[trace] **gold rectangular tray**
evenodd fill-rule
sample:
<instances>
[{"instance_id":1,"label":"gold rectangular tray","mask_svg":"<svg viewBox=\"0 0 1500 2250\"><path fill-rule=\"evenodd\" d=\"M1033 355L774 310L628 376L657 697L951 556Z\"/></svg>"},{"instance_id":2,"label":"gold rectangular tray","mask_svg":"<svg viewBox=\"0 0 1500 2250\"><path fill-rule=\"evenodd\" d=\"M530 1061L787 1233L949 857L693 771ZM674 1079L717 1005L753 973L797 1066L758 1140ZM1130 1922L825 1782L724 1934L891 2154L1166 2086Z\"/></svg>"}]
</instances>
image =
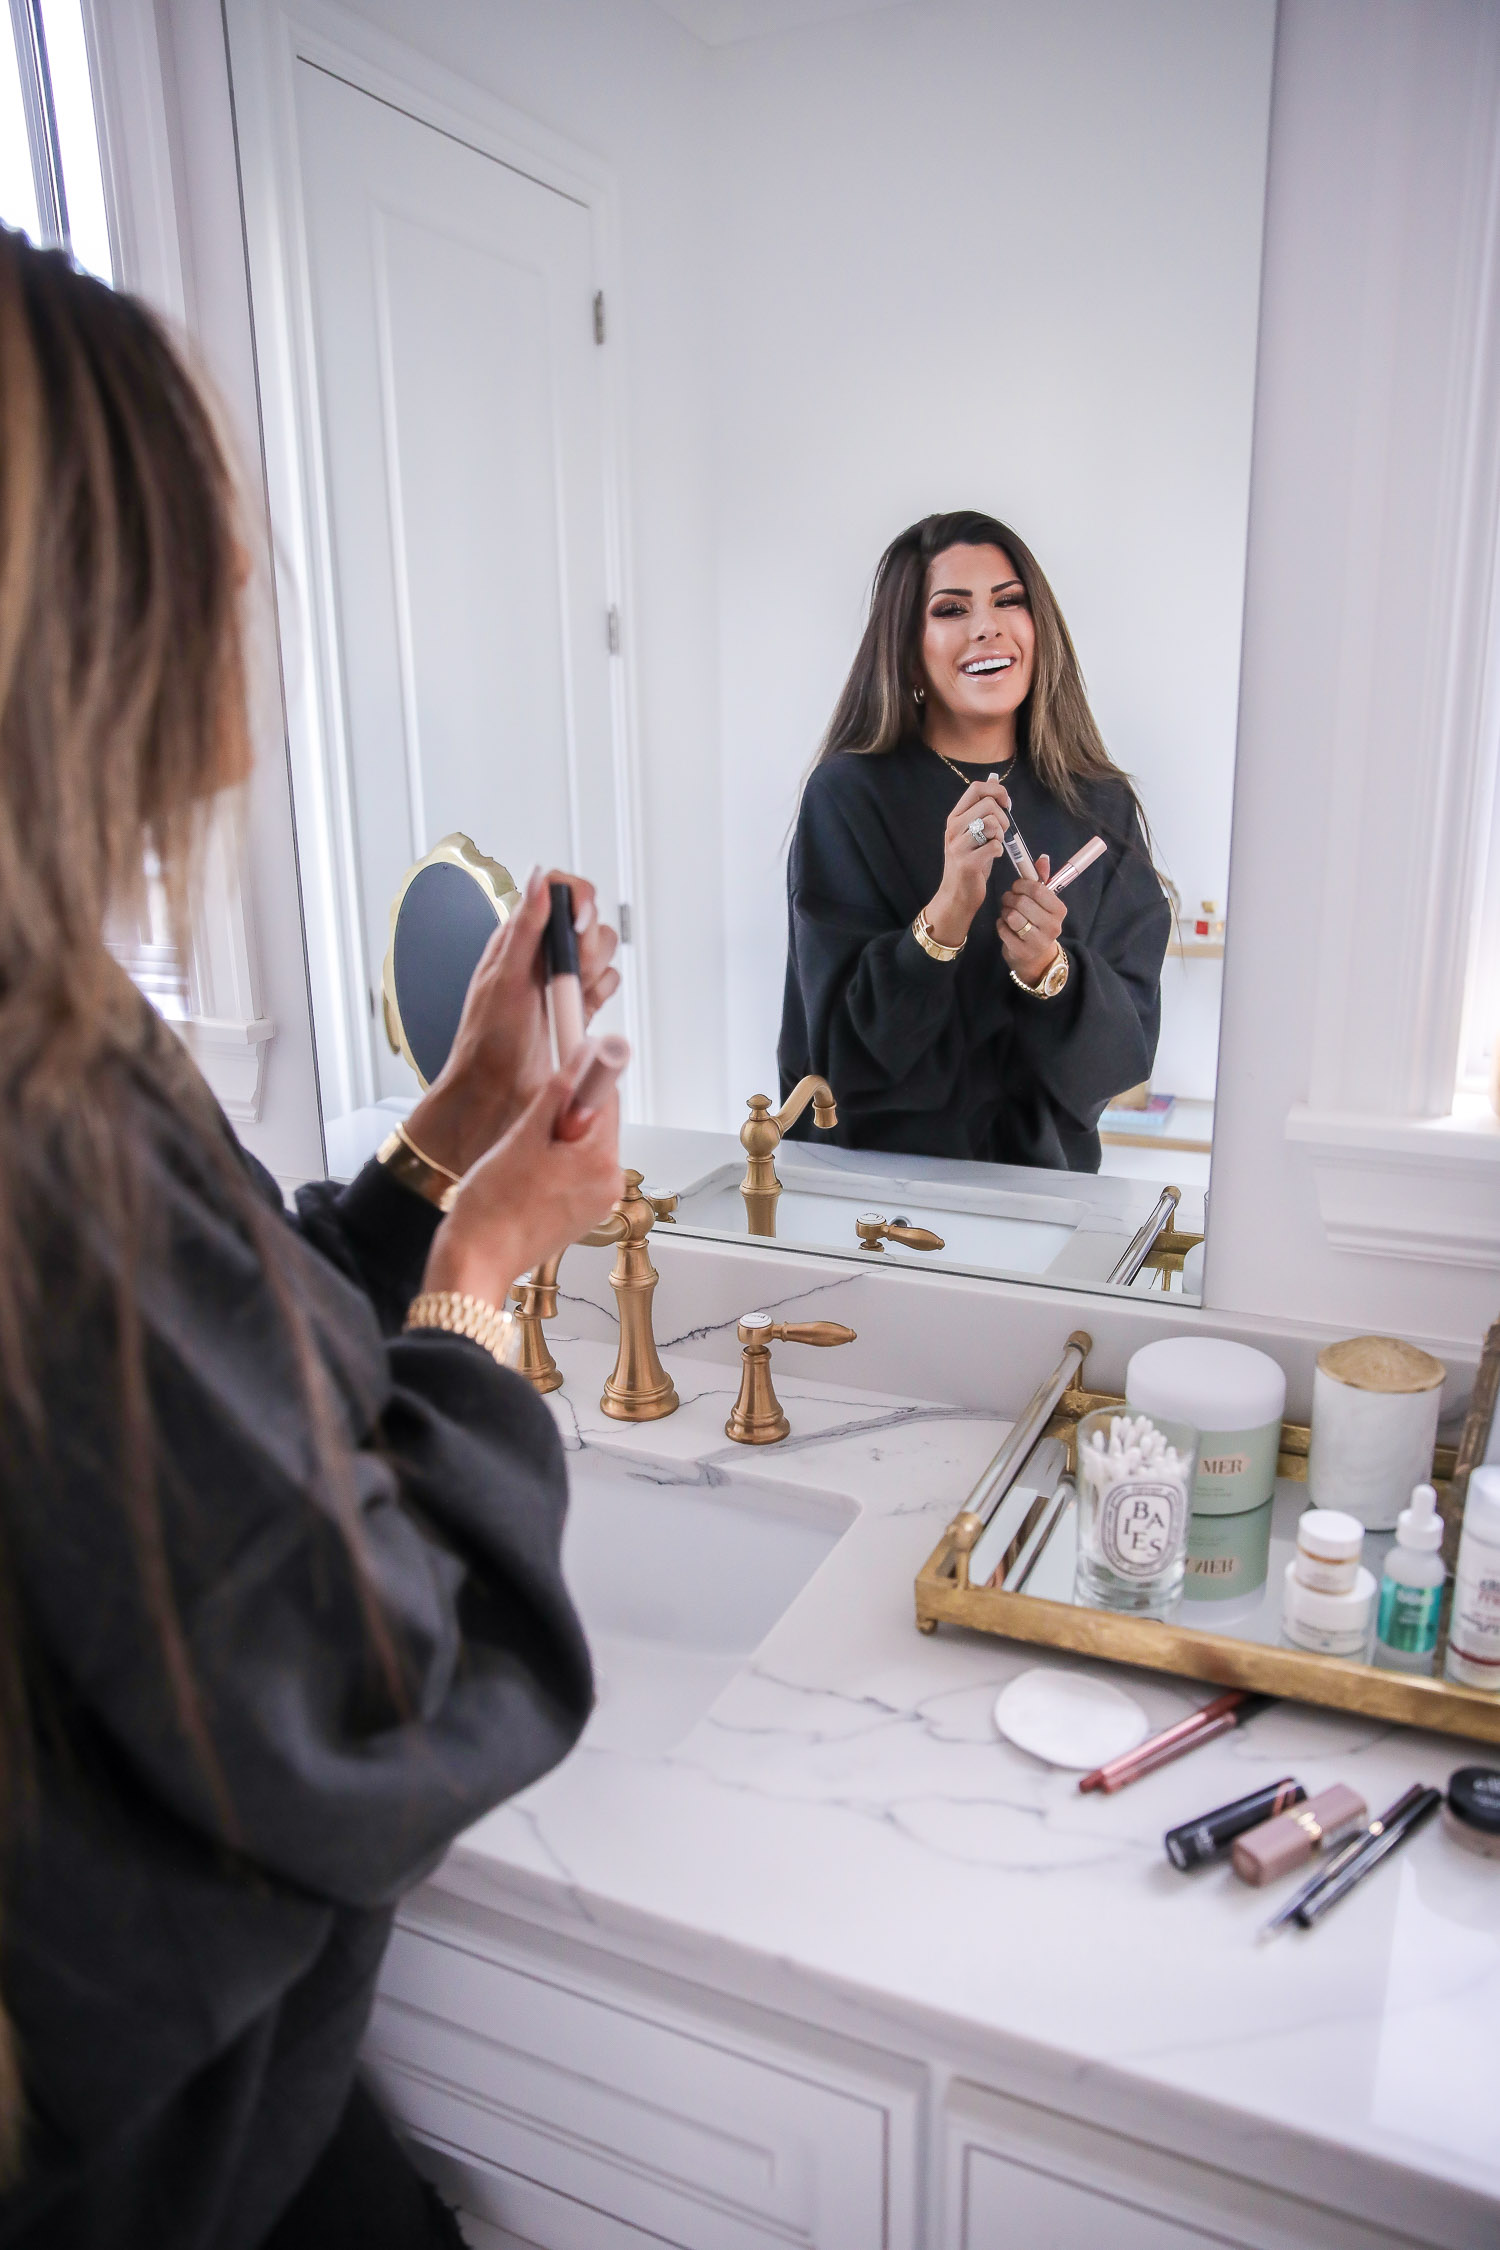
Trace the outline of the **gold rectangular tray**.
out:
<instances>
[{"instance_id":1,"label":"gold rectangular tray","mask_svg":"<svg viewBox=\"0 0 1500 2250\"><path fill-rule=\"evenodd\" d=\"M1500 1698L1440 1678L1394 1673L1341 1658L1235 1640L1233 1636L968 1584L968 1554L980 1527L978 1518L961 1514L947 1529L915 1580L916 1623L924 1633L948 1623L1022 1642L1064 1649L1227 1687L1239 1687L1500 1745ZM1042 1435L1063 1438L1072 1472L1077 1421L1093 1409L1125 1408L1122 1397L1072 1388L1063 1394ZM1445 1552L1451 1571L1459 1511L1454 1500L1455 1449L1442 1446L1434 1458L1434 1480L1447 1526ZM1309 1444L1308 1426L1283 1422L1278 1476L1306 1481Z\"/></svg>"}]
</instances>

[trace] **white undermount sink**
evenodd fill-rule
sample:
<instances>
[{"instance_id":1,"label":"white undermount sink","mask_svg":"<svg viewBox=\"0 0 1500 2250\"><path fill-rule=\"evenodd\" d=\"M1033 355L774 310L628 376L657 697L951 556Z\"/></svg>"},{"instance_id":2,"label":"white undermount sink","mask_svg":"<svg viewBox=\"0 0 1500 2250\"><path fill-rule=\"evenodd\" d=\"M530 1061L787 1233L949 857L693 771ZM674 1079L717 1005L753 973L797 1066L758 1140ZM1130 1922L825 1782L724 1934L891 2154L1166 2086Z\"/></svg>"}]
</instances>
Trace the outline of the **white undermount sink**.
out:
<instances>
[{"instance_id":1,"label":"white undermount sink","mask_svg":"<svg viewBox=\"0 0 1500 2250\"><path fill-rule=\"evenodd\" d=\"M852 1505L814 1492L762 1487L745 1478L708 1470L616 1458L591 1449L569 1455L570 1504L563 1544L563 1571L588 1635L599 1698L585 1740L597 1747L651 1754L670 1748L687 1734L759 1647L854 1519Z\"/></svg>"}]
</instances>

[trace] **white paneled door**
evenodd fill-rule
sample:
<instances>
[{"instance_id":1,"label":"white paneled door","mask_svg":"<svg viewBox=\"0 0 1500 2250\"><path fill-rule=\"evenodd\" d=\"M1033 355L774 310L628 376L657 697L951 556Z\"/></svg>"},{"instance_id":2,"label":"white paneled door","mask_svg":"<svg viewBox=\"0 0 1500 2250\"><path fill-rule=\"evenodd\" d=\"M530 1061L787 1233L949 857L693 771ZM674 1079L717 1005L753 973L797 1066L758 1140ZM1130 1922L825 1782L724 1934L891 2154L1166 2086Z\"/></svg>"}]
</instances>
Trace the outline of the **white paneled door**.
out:
<instances>
[{"instance_id":1,"label":"white paneled door","mask_svg":"<svg viewBox=\"0 0 1500 2250\"><path fill-rule=\"evenodd\" d=\"M609 911L618 905L621 858L611 703L606 436L591 215L584 204L304 59L297 60L295 99L329 555L328 600L337 647L338 753L329 838L343 904L346 1003L355 1022L369 1009L367 1099L414 1090L410 1072L387 1048L374 1008L393 897L406 867L448 831L461 830L521 879L534 862L579 867L593 878Z\"/></svg>"}]
</instances>

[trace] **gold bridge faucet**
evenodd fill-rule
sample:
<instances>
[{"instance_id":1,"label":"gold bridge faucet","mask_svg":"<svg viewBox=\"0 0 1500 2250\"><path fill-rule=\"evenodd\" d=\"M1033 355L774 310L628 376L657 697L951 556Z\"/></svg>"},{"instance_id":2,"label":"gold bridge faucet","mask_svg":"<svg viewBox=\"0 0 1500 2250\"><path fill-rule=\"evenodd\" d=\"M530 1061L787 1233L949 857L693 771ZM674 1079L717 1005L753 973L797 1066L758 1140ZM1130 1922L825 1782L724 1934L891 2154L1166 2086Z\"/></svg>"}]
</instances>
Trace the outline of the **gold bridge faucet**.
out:
<instances>
[{"instance_id":1,"label":"gold bridge faucet","mask_svg":"<svg viewBox=\"0 0 1500 2250\"><path fill-rule=\"evenodd\" d=\"M659 1358L652 1326L652 1301L658 1278L645 1244L657 1214L641 1194L642 1174L626 1170L624 1191L600 1226L578 1238L580 1246L619 1246L610 1279L619 1310L620 1341L615 1368L607 1381L599 1404L609 1417L634 1422L661 1418L676 1410L680 1400ZM556 1316L558 1277L563 1251L540 1263L514 1290L521 1341L518 1369L543 1394L561 1387L563 1379L545 1339L542 1322Z\"/></svg>"},{"instance_id":2,"label":"gold bridge faucet","mask_svg":"<svg viewBox=\"0 0 1500 2250\"><path fill-rule=\"evenodd\" d=\"M831 1130L837 1123L836 1101L827 1080L812 1073L802 1078L779 1111L771 1113L769 1097L760 1093L749 1098L749 1115L739 1135L747 1154L747 1171L740 1188L746 1207L748 1232L753 1236L774 1238L776 1231L776 1205L782 1189L772 1160L783 1136L812 1100L814 1104L814 1124L821 1130Z\"/></svg>"}]
</instances>

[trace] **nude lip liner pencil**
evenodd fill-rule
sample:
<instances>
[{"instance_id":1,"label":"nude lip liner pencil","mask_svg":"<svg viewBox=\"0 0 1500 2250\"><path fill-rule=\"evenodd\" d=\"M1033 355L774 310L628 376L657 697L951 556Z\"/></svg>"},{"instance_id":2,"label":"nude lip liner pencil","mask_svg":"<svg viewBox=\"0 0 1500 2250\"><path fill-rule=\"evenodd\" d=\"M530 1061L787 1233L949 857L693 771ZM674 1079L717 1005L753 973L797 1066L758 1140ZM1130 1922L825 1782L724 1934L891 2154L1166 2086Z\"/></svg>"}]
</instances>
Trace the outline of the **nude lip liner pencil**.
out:
<instances>
[{"instance_id":1,"label":"nude lip liner pencil","mask_svg":"<svg viewBox=\"0 0 1500 2250\"><path fill-rule=\"evenodd\" d=\"M1276 1699L1244 1690L1229 1690L1163 1732L1082 1777L1077 1785L1082 1793L1099 1790L1109 1793L1240 1725Z\"/></svg>"}]
</instances>

